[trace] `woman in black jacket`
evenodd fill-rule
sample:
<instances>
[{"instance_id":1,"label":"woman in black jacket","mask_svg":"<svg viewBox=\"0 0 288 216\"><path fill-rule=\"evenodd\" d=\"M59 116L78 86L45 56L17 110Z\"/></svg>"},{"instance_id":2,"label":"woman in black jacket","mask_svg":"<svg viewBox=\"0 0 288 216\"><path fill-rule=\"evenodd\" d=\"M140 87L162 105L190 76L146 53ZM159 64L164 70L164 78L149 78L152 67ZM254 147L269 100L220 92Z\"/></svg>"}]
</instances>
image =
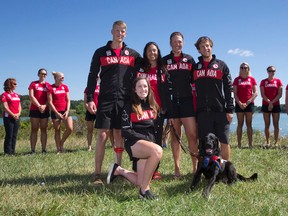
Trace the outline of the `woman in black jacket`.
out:
<instances>
[{"instance_id":1,"label":"woman in black jacket","mask_svg":"<svg viewBox=\"0 0 288 216\"><path fill-rule=\"evenodd\" d=\"M134 171L127 170L121 167L116 163L111 166L107 178L107 183L109 184L119 175L123 176L135 185L140 187L139 198L148 199L158 199L150 190L150 183L154 172L158 164L162 157L162 148L156 144L155 133L155 125L154 121L159 111L159 107L154 98L149 81L145 78L139 77L135 79L133 84L132 97L132 103L125 105L122 116L122 135L125 141L125 148L134 166Z\"/></svg>"}]
</instances>

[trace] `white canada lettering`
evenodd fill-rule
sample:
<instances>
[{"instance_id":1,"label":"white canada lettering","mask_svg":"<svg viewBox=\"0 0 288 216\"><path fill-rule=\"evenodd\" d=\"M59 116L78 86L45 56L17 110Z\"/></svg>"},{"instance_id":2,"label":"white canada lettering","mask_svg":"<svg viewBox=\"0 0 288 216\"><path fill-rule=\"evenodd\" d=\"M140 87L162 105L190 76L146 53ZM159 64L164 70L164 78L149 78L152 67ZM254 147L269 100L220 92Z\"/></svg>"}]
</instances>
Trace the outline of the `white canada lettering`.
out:
<instances>
[{"instance_id":1,"label":"white canada lettering","mask_svg":"<svg viewBox=\"0 0 288 216\"><path fill-rule=\"evenodd\" d=\"M275 83L268 83L264 86L269 88L273 87L277 87L277 84Z\"/></svg>"},{"instance_id":2,"label":"white canada lettering","mask_svg":"<svg viewBox=\"0 0 288 216\"><path fill-rule=\"evenodd\" d=\"M108 57L106 58L107 60L108 65L109 64L113 64L118 63L118 58L116 57Z\"/></svg>"},{"instance_id":3,"label":"white canada lettering","mask_svg":"<svg viewBox=\"0 0 288 216\"><path fill-rule=\"evenodd\" d=\"M61 94L66 93L65 90L56 90L55 89L54 94Z\"/></svg>"},{"instance_id":4,"label":"white canada lettering","mask_svg":"<svg viewBox=\"0 0 288 216\"><path fill-rule=\"evenodd\" d=\"M120 65L121 63L124 64L128 64L129 65L130 64L130 60L129 57L123 56L121 56L120 61Z\"/></svg>"},{"instance_id":5,"label":"white canada lettering","mask_svg":"<svg viewBox=\"0 0 288 216\"><path fill-rule=\"evenodd\" d=\"M179 65L179 69L183 69L188 70L189 69L189 65L186 63L180 63Z\"/></svg>"},{"instance_id":6,"label":"white canada lettering","mask_svg":"<svg viewBox=\"0 0 288 216\"><path fill-rule=\"evenodd\" d=\"M172 65L167 65L167 69L168 71L171 70L177 70L178 69L177 64L170 64Z\"/></svg>"},{"instance_id":7,"label":"white canada lettering","mask_svg":"<svg viewBox=\"0 0 288 216\"><path fill-rule=\"evenodd\" d=\"M209 69L207 72L207 77L217 77L217 71L215 70Z\"/></svg>"}]
</instances>

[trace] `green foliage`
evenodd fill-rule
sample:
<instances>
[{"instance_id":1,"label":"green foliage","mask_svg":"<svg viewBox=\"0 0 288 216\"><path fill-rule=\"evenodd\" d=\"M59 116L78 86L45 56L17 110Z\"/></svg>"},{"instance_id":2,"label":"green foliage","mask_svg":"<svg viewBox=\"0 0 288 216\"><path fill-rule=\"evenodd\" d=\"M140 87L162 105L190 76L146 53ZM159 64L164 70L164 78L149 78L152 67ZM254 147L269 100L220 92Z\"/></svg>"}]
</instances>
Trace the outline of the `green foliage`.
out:
<instances>
[{"instance_id":1,"label":"green foliage","mask_svg":"<svg viewBox=\"0 0 288 216\"><path fill-rule=\"evenodd\" d=\"M0 154L0 215L134 215L239 215L287 215L288 189L287 156L288 152L287 148L279 149L262 149L258 146L266 139L259 131L254 134L254 149L245 148L247 137L243 137L243 149L236 149L236 135L232 134L230 138L232 146L231 157L239 173L248 176L257 171L260 178L255 182L239 182L231 186L220 183L215 185L212 190L211 197L207 200L200 197L205 184L204 180L194 193L186 193L191 183L192 176L191 172L192 168L190 156L182 152L181 159L181 167L182 179L173 181L174 168L170 144L166 150L165 148L159 171L162 173L163 179L159 181L152 181L151 190L160 196L160 201L143 201L138 199L138 190L123 178L119 177L110 185L96 186L91 184L91 175L94 169L94 151L87 152L85 133L81 136L71 135L65 145L67 153L59 155L55 154L55 144L53 138L53 129L49 133L47 156L40 155L41 147L37 144L37 154L32 156L25 154L31 150L28 138L19 140L16 147L17 155L13 157L5 157ZM114 160L114 151L107 142L103 170L104 179L111 164ZM123 167L131 169L131 163L126 153L123 154ZM281 138L278 144L283 145L287 144L288 138ZM3 140L0 140L0 149L3 149Z\"/></svg>"}]
</instances>

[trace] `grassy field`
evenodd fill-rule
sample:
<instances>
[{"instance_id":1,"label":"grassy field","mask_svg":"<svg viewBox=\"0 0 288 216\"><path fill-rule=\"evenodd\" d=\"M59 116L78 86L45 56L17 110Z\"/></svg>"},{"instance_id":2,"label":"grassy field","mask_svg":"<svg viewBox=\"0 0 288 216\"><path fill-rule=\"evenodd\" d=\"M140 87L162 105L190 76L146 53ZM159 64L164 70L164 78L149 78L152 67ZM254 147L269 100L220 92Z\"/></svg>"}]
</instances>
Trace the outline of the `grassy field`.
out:
<instances>
[{"instance_id":1,"label":"grassy field","mask_svg":"<svg viewBox=\"0 0 288 216\"><path fill-rule=\"evenodd\" d=\"M59 155L55 155L55 144L50 133L48 151L45 156L40 153L33 155L26 154L30 151L28 137L19 140L17 144L17 155L13 157L3 157L3 139L0 139L0 215L126 215L237 215L287 215L288 209L288 171L287 148L277 149L262 149L258 146L264 143L264 136L258 131L254 135L254 149L245 148L241 149L236 149L236 134L231 135L232 152L231 157L239 173L248 176L257 171L259 178L256 182L238 182L231 187L220 183L213 188L211 196L208 200L203 199L201 195L205 182L201 183L198 189L193 193L186 193L190 185L192 176L191 160L189 155L182 153L181 164L182 178L178 180L173 180L173 161L170 147L164 150L164 156L159 169L163 176L163 180L153 182L151 186L153 192L160 196L159 201L143 201L138 199L138 189L122 178L118 178L111 185L95 186L90 183L92 173L94 169L94 152L86 151L86 141L84 136L74 135L69 138L66 145L67 153ZM106 177L110 164L115 160L110 143L107 143L103 172ZM127 168L132 167L125 152L123 166ZM281 138L280 142L281 146L286 146L288 138ZM36 151L41 152L40 147L38 143Z\"/></svg>"}]
</instances>

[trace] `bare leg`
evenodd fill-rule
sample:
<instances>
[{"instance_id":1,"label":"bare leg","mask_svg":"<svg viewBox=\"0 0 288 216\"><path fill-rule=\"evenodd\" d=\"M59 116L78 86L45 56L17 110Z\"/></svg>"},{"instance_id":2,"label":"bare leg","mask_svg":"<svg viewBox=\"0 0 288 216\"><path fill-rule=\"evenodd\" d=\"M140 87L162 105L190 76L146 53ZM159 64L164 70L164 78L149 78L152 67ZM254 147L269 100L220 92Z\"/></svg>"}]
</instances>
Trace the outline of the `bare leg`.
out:
<instances>
[{"instance_id":1,"label":"bare leg","mask_svg":"<svg viewBox=\"0 0 288 216\"><path fill-rule=\"evenodd\" d=\"M224 160L230 160L230 145L228 144L221 143L221 155Z\"/></svg>"},{"instance_id":2,"label":"bare leg","mask_svg":"<svg viewBox=\"0 0 288 216\"><path fill-rule=\"evenodd\" d=\"M69 116L65 121L64 119L65 129L65 130L62 136L62 138L60 144L60 151L63 152L64 150L64 144L68 137L69 137L73 130L73 120L71 116Z\"/></svg>"},{"instance_id":3,"label":"bare leg","mask_svg":"<svg viewBox=\"0 0 288 216\"><path fill-rule=\"evenodd\" d=\"M252 121L253 113L251 112L247 112L246 114L245 112L246 122L247 129L248 143L250 148L251 148L253 144L252 145L253 140L252 138L253 134Z\"/></svg>"},{"instance_id":4,"label":"bare leg","mask_svg":"<svg viewBox=\"0 0 288 216\"><path fill-rule=\"evenodd\" d=\"M270 145L270 129L269 131L270 125L270 113L265 113L264 111L263 115L265 126L265 130L266 144L269 145Z\"/></svg>"},{"instance_id":5,"label":"bare leg","mask_svg":"<svg viewBox=\"0 0 288 216\"><path fill-rule=\"evenodd\" d=\"M174 162L174 171L175 177L179 177L180 175L180 160L181 150L179 142L178 142L173 130L171 130L171 146ZM179 135L180 139L182 135L181 130L181 124L182 126L180 119L174 119L174 125L173 125L176 131L176 133Z\"/></svg>"},{"instance_id":6,"label":"bare leg","mask_svg":"<svg viewBox=\"0 0 288 216\"><path fill-rule=\"evenodd\" d=\"M38 118L30 118L31 128L30 139L31 151L34 152L35 152L36 145L37 141L38 132L40 119Z\"/></svg>"},{"instance_id":7,"label":"bare leg","mask_svg":"<svg viewBox=\"0 0 288 216\"><path fill-rule=\"evenodd\" d=\"M272 113L273 122L274 130L274 144L276 147L278 143L279 131L279 125L280 113Z\"/></svg>"},{"instance_id":8,"label":"bare leg","mask_svg":"<svg viewBox=\"0 0 288 216\"><path fill-rule=\"evenodd\" d=\"M113 134L115 143L115 147L118 148L119 148L124 150L124 144L120 129L113 129ZM116 152L116 163L119 165L121 165L122 159L122 152L118 151L120 152Z\"/></svg>"},{"instance_id":9,"label":"bare leg","mask_svg":"<svg viewBox=\"0 0 288 216\"><path fill-rule=\"evenodd\" d=\"M94 125L94 121L86 121L87 129L87 139L88 147L88 151L91 151L92 147L90 146L92 146L93 132Z\"/></svg>"},{"instance_id":10,"label":"bare leg","mask_svg":"<svg viewBox=\"0 0 288 216\"><path fill-rule=\"evenodd\" d=\"M186 118L181 118L181 122L182 122L185 129L186 136L187 138L190 151L196 154L198 151L197 134L197 130L196 121L195 117L190 117ZM196 173L198 160L197 158L191 155L191 157L193 165L193 173Z\"/></svg>"},{"instance_id":11,"label":"bare leg","mask_svg":"<svg viewBox=\"0 0 288 216\"><path fill-rule=\"evenodd\" d=\"M236 112L237 118L237 136L238 148L241 148L242 132L244 121L244 113L242 112L238 112L237 114Z\"/></svg>"},{"instance_id":12,"label":"bare leg","mask_svg":"<svg viewBox=\"0 0 288 216\"><path fill-rule=\"evenodd\" d=\"M54 137L56 145L56 149L57 153L60 153L61 152L60 143L61 142L60 133L61 120L57 119L52 119L53 124L55 132Z\"/></svg>"},{"instance_id":13,"label":"bare leg","mask_svg":"<svg viewBox=\"0 0 288 216\"><path fill-rule=\"evenodd\" d=\"M106 139L107 141L109 129L98 129L98 135L95 150L95 174L101 174L102 164L104 159L105 149Z\"/></svg>"}]
</instances>

